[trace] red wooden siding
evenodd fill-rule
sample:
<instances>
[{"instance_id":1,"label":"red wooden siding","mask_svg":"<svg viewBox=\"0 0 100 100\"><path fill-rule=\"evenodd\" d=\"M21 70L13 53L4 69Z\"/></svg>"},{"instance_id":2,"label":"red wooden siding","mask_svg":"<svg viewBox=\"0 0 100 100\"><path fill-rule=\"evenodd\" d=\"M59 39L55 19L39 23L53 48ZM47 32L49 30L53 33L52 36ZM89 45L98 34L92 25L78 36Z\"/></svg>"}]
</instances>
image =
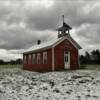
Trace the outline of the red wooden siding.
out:
<instances>
[{"instance_id":1,"label":"red wooden siding","mask_svg":"<svg viewBox=\"0 0 100 100\"><path fill-rule=\"evenodd\" d=\"M67 40L65 40L57 45L56 47L55 45L54 52L54 71L61 70L65 69L64 68L64 53L65 51L70 52L70 69L77 69L79 67L78 62L79 61L78 56L78 49L70 42L66 39ZM23 69L34 71L43 72L52 71L52 49L50 48L51 49L44 50L37 52L29 54L25 54L23 55L23 59L25 55L27 55L27 62L31 62L31 63L24 63L23 66L24 66ZM32 56L31 57L30 61L28 61L28 59L29 55L31 55L35 54L36 61L37 63L37 54L40 53L40 64L35 63L34 65L32 62ZM47 52L47 64L43 64L43 52Z\"/></svg>"},{"instance_id":2,"label":"red wooden siding","mask_svg":"<svg viewBox=\"0 0 100 100\"><path fill-rule=\"evenodd\" d=\"M27 70L36 71L43 72L48 71L52 71L52 53L51 49L49 49L47 50L33 53L36 54L36 62L37 60L37 53L40 53L40 57L41 55L40 60L40 64L36 64L38 63L35 64L31 64L33 63L29 64L25 64L23 65L24 67L23 68ZM43 52L47 52L47 64L43 64ZM31 55L33 54L32 52ZM32 58L31 61L32 63ZM25 55L25 54L24 53L24 55ZM29 55L29 54L28 53L28 55Z\"/></svg>"},{"instance_id":3,"label":"red wooden siding","mask_svg":"<svg viewBox=\"0 0 100 100\"><path fill-rule=\"evenodd\" d=\"M64 41L57 45L54 50L55 52L55 56L54 54L55 60L55 70L63 70L64 68L64 51L69 51L70 53L70 67L71 69L75 69L78 68L78 51L68 40L64 40Z\"/></svg>"}]
</instances>

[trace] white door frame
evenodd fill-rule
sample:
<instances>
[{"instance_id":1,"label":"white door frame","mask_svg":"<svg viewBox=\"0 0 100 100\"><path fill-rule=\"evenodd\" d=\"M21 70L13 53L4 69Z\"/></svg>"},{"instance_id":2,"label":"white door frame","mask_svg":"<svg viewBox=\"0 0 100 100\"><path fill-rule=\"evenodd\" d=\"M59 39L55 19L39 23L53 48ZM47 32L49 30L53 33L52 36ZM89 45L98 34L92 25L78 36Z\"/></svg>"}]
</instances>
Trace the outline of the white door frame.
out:
<instances>
[{"instance_id":1,"label":"white door frame","mask_svg":"<svg viewBox=\"0 0 100 100\"><path fill-rule=\"evenodd\" d=\"M64 69L70 69L70 52L64 51Z\"/></svg>"}]
</instances>

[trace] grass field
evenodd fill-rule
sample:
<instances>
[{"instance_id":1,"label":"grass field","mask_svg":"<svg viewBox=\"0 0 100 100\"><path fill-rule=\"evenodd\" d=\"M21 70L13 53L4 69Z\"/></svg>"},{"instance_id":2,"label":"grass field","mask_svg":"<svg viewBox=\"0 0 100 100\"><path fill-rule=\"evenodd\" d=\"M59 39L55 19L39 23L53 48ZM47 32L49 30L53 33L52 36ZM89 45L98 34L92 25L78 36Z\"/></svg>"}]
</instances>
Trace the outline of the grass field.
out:
<instances>
[{"instance_id":1,"label":"grass field","mask_svg":"<svg viewBox=\"0 0 100 100\"><path fill-rule=\"evenodd\" d=\"M96 70L100 70L100 65L95 65L97 64L93 65L80 65L80 68L83 69L87 69Z\"/></svg>"},{"instance_id":2,"label":"grass field","mask_svg":"<svg viewBox=\"0 0 100 100\"><path fill-rule=\"evenodd\" d=\"M82 66L86 68L86 69L73 70L58 72L53 72L43 73L33 72L20 69L22 68L22 65L1 65L0 68L0 100L100 100L100 70L97 69L100 69L100 65L86 65ZM90 69L94 69L95 70L90 70Z\"/></svg>"},{"instance_id":3,"label":"grass field","mask_svg":"<svg viewBox=\"0 0 100 100\"><path fill-rule=\"evenodd\" d=\"M97 64L93 65L80 65L80 68L83 69L87 69L100 70L100 65L95 65ZM17 64L19 65L13 65L9 64L7 65L0 65L0 69L7 68L22 68L23 65L19 64L21 65Z\"/></svg>"},{"instance_id":4,"label":"grass field","mask_svg":"<svg viewBox=\"0 0 100 100\"><path fill-rule=\"evenodd\" d=\"M22 68L22 65L13 65L7 64L9 65L0 65L0 69L7 68Z\"/></svg>"},{"instance_id":5,"label":"grass field","mask_svg":"<svg viewBox=\"0 0 100 100\"><path fill-rule=\"evenodd\" d=\"M8 69L4 69L0 70L0 100L100 100L100 70L78 70L59 72L55 72L41 73L33 72L22 70L19 68L6 68Z\"/></svg>"}]
</instances>

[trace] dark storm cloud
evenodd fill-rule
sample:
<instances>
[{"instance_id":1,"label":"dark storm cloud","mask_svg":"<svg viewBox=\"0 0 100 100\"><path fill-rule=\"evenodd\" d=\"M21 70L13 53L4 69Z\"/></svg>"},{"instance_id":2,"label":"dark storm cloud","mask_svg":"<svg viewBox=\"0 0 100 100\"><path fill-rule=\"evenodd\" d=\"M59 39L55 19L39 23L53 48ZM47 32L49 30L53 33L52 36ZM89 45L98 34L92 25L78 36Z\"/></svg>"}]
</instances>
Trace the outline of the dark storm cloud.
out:
<instances>
[{"instance_id":1,"label":"dark storm cloud","mask_svg":"<svg viewBox=\"0 0 100 100\"><path fill-rule=\"evenodd\" d=\"M4 33L2 34L0 34L0 48L9 49L19 49L26 48L30 46L32 46L32 44L35 45L37 41L37 40L42 38L42 40L43 40L48 37L48 35L51 35L47 33L47 34L44 32L44 36L45 34L44 38L41 33L42 32L32 31L28 30L24 28L13 28L13 30L11 29L12 30L8 29L10 30L4 30L0 31L0 33Z\"/></svg>"},{"instance_id":2,"label":"dark storm cloud","mask_svg":"<svg viewBox=\"0 0 100 100\"><path fill-rule=\"evenodd\" d=\"M99 14L100 4L99 5L98 1L91 1L77 0L75 1L71 0L73 1L65 0L67 1L56 0L53 6L52 7L52 8L47 9L44 7L40 7L36 9L35 8L35 12L33 11L32 13L32 10L28 11L26 21L28 27L32 29L42 30L49 29L53 29L57 27L59 22L61 25L62 20L61 17L64 13L65 17L65 20L74 27L79 27L81 24L88 23L94 24L97 23L99 24L100 22L99 17L100 19L100 12Z\"/></svg>"},{"instance_id":3,"label":"dark storm cloud","mask_svg":"<svg viewBox=\"0 0 100 100\"><path fill-rule=\"evenodd\" d=\"M89 44L92 45L100 44L100 38L99 40L100 34L100 25L98 24L83 24L80 28L79 26L79 30L78 28L76 32L78 34L80 38L83 37L84 37L84 41L89 45Z\"/></svg>"},{"instance_id":4,"label":"dark storm cloud","mask_svg":"<svg viewBox=\"0 0 100 100\"><path fill-rule=\"evenodd\" d=\"M43 42L48 40L57 36L57 32L54 31L62 24L62 17L63 13L65 16L65 20L68 24L72 26L75 31L74 35L72 34L76 40L77 41L78 41L80 45L86 49L88 48L86 47L92 46L92 48L97 48L100 42L100 38L99 40L100 34L100 10L99 12L100 6L100 1L96 0L51 0L52 2L50 6L46 3L38 3L43 1L41 0L36 0L38 2L34 2L35 0L34 0L4 0L0 1L0 48L6 50L14 50L17 52L16 50L24 49L36 44L37 39L41 39ZM2 57L5 58L5 56Z\"/></svg>"},{"instance_id":5,"label":"dark storm cloud","mask_svg":"<svg viewBox=\"0 0 100 100\"><path fill-rule=\"evenodd\" d=\"M28 15L27 19L28 18L26 21L28 29L29 28L33 30L51 30L55 29L56 31L57 25L57 21L56 17L58 17L54 15L55 16L51 16L54 14L49 13L49 11L45 11L47 12L42 12L42 14L41 14L37 12L33 14L32 13ZM41 12L40 10L39 12ZM47 14L47 15L46 16L46 14ZM48 23L49 23L49 24L48 25Z\"/></svg>"},{"instance_id":6,"label":"dark storm cloud","mask_svg":"<svg viewBox=\"0 0 100 100\"><path fill-rule=\"evenodd\" d=\"M79 27L83 24L93 24L98 23L99 25L99 7L97 3L99 2L95 1L87 1L87 2L83 0L72 1L66 0L68 1L55 0L53 6L49 8L46 8L43 6L36 7L36 10L33 6L33 8L25 8L25 4L24 0L19 1L15 0L13 0L13 3L10 2L12 1L10 0L9 3L10 3L7 7L7 5L1 6L2 9L0 10L1 14L1 21L4 21L8 26L6 27L9 27L9 25L13 25L14 24L19 25L22 21L26 25L25 29L22 30L20 27L18 27L14 29L13 28L10 30L5 30L7 31L5 32L9 34L8 39L6 38L7 41L9 41L9 42L5 47L9 48L9 49L13 47L13 48L17 48L24 47L26 43L20 40L24 39L23 38L23 34L19 39L17 34L17 37L16 34L24 33L25 35L26 36L30 38L30 43L32 43L31 35L29 34L31 30L34 31L41 31L41 33L46 30L54 30L59 26L57 25L62 23L62 20L61 15L64 14L65 16L65 20L73 27ZM15 40L10 38L9 37L13 35L14 33L17 39ZM4 44L8 43L7 42L5 40ZM13 5L16 3L16 6ZM28 32L25 31L28 29ZM2 42L2 46L3 48L3 44ZM20 5L23 4L23 6ZM3 17L4 19L4 20L2 19ZM3 10L4 7L4 12ZM41 34L44 35L46 34ZM87 31L89 31L88 29ZM19 43L20 41L20 45ZM21 45L22 44L24 45Z\"/></svg>"}]
</instances>

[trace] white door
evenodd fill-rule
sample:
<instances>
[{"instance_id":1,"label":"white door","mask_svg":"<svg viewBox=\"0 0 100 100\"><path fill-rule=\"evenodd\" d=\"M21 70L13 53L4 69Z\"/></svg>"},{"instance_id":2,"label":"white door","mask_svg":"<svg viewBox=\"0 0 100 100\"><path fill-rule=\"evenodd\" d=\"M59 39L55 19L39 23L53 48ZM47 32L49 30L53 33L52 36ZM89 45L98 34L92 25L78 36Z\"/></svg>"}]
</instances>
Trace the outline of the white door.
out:
<instances>
[{"instance_id":1,"label":"white door","mask_svg":"<svg viewBox=\"0 0 100 100\"><path fill-rule=\"evenodd\" d=\"M65 69L70 69L70 52L64 52L64 61Z\"/></svg>"}]
</instances>

